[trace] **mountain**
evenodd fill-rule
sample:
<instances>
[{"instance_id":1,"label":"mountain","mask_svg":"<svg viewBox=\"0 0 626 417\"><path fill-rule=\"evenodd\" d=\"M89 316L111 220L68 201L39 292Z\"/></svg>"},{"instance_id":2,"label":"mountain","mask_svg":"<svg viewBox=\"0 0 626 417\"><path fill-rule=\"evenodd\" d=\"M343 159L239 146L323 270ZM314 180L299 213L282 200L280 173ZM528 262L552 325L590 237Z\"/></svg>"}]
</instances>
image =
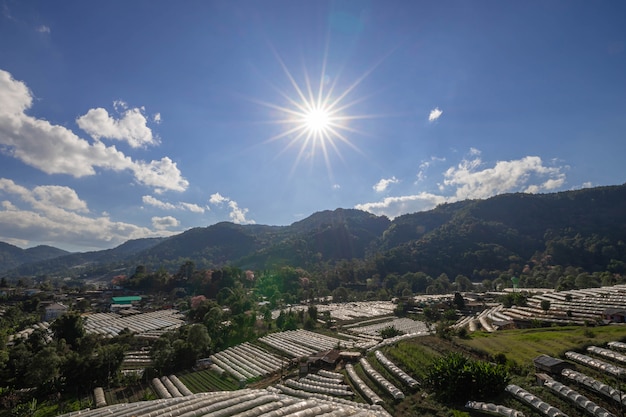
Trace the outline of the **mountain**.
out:
<instances>
[{"instance_id":1,"label":"mountain","mask_svg":"<svg viewBox=\"0 0 626 417\"><path fill-rule=\"evenodd\" d=\"M11 271L11 275L75 273L120 268L133 268L141 263L154 269L162 267L174 272L187 260L191 260L200 268L210 268L228 265L252 269L264 269L282 266L300 267L313 271L321 271L343 262L359 263L366 274L385 276L390 273L400 274L421 271L436 277L443 272L452 277L461 274L478 279L479 271L513 271L542 262L557 265L578 267L590 272L610 270L616 272L626 271L626 221L626 184L547 194L506 194L483 200L469 200L441 205L432 210L400 216L391 221L386 217L351 209L318 212L289 226L240 225L225 222L202 228L195 228L168 238L135 240L106 251L72 254L41 260L12 260L13 268L21 262L21 266ZM1 259L9 259L11 253L22 253L20 249L4 244L0 249Z\"/></svg>"},{"instance_id":2,"label":"mountain","mask_svg":"<svg viewBox=\"0 0 626 417\"><path fill-rule=\"evenodd\" d=\"M15 268L20 265L56 258L70 253L69 252L49 246L43 245L27 249L22 249L16 246L8 244L9 243L0 242L0 272L1 272Z\"/></svg>"},{"instance_id":3,"label":"mountain","mask_svg":"<svg viewBox=\"0 0 626 417\"><path fill-rule=\"evenodd\" d=\"M140 239L130 240L115 248L106 250L77 253L71 253L54 248L46 247L50 249L48 252L50 256L23 261L11 266L2 261L4 252L0 243L0 272L4 272L10 275L27 275L27 276L48 274L55 275L63 274L70 276L82 269L97 266L107 268L127 260L131 257L156 245L166 238L146 238ZM23 250L14 246L14 248L27 253L39 247Z\"/></svg>"}]
</instances>

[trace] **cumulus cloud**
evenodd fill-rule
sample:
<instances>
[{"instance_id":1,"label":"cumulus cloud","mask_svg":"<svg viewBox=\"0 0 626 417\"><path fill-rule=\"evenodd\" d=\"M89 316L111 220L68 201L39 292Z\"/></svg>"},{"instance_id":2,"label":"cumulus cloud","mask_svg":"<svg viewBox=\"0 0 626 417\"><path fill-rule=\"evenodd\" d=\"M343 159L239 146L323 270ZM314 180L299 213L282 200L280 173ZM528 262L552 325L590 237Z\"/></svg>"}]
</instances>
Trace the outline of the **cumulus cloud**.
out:
<instances>
[{"instance_id":1,"label":"cumulus cloud","mask_svg":"<svg viewBox=\"0 0 626 417\"><path fill-rule=\"evenodd\" d=\"M566 177L564 171L565 167L546 165L539 156L527 156L520 159L507 161L497 161L492 167L487 167L478 156L482 153L477 149L471 148L469 154L470 158L462 160L458 165L450 167L443 172L443 182L439 184L439 193L428 193L424 192L403 196L387 197L381 201L358 204L355 208L392 218L402 214L432 209L439 204L469 199L485 199L499 194L513 192L537 193L542 192L551 192L557 190L565 185ZM420 169L424 167L423 163Z\"/></svg>"},{"instance_id":2,"label":"cumulus cloud","mask_svg":"<svg viewBox=\"0 0 626 417\"><path fill-rule=\"evenodd\" d=\"M175 210L176 206L173 204L159 200L152 196L146 195L142 197L142 199L143 203L147 205L153 206L164 210Z\"/></svg>"},{"instance_id":3,"label":"cumulus cloud","mask_svg":"<svg viewBox=\"0 0 626 417\"><path fill-rule=\"evenodd\" d=\"M211 204L218 205L218 206L224 203L225 202L229 201L229 199L224 197L219 194L221 193L215 193L211 195L209 201Z\"/></svg>"},{"instance_id":4,"label":"cumulus cloud","mask_svg":"<svg viewBox=\"0 0 626 417\"><path fill-rule=\"evenodd\" d=\"M245 218L249 210L250 209L244 208L240 208L237 202L227 197L222 196L220 193L215 193L210 196L209 202L214 205L220 207L226 203L229 210L230 208L229 217L232 222L236 224L253 224L257 223L254 220Z\"/></svg>"},{"instance_id":5,"label":"cumulus cloud","mask_svg":"<svg viewBox=\"0 0 626 417\"><path fill-rule=\"evenodd\" d=\"M82 250L101 249L122 243L130 239L161 236L167 233L127 223L114 221L106 214L98 216L90 215L87 205L72 188L61 186L37 186L31 189L20 185L9 179L0 178L0 199L2 203L0 209L0 241L13 242L20 241L22 246L30 244L49 244Z\"/></svg>"},{"instance_id":6,"label":"cumulus cloud","mask_svg":"<svg viewBox=\"0 0 626 417\"><path fill-rule=\"evenodd\" d=\"M193 203L181 202L175 204L167 202L164 202L150 195L146 195L142 197L143 203L147 205L153 206L165 210L183 210L192 212L197 213L205 213L205 208Z\"/></svg>"},{"instance_id":7,"label":"cumulus cloud","mask_svg":"<svg viewBox=\"0 0 626 417\"><path fill-rule=\"evenodd\" d=\"M354 207L357 209L367 211L377 215L384 215L392 219L403 214L421 211L429 210L447 201L446 197L429 193L423 192L413 195L393 197L385 197L382 201L369 203L359 204Z\"/></svg>"},{"instance_id":8,"label":"cumulus cloud","mask_svg":"<svg viewBox=\"0 0 626 417\"><path fill-rule=\"evenodd\" d=\"M436 121L442 114L444 112L437 107L430 111L428 119L429 122L433 122Z\"/></svg>"},{"instance_id":9,"label":"cumulus cloud","mask_svg":"<svg viewBox=\"0 0 626 417\"><path fill-rule=\"evenodd\" d=\"M131 171L140 184L153 187L158 191L170 190L183 191L188 187L188 182L182 176L175 163L167 157L152 162L134 161L112 146L107 146L98 140L91 144L63 126L53 124L45 120L32 117L25 113L32 105L33 97L30 91L23 82L15 80L10 73L0 70L0 151L48 174L67 174L78 178L96 174L96 168L115 171Z\"/></svg>"},{"instance_id":10,"label":"cumulus cloud","mask_svg":"<svg viewBox=\"0 0 626 417\"><path fill-rule=\"evenodd\" d=\"M478 158L464 160L455 167L451 167L444 172L443 187L455 187L455 196L457 200L470 199L484 199L499 194L510 192L523 192L536 193L542 191L551 191L560 187L565 183L565 175L560 167L549 167L544 165L540 157L534 156L527 156L518 160L504 161L498 161L493 167L480 169L483 165L482 160ZM535 184L528 184L532 179Z\"/></svg>"},{"instance_id":11,"label":"cumulus cloud","mask_svg":"<svg viewBox=\"0 0 626 417\"><path fill-rule=\"evenodd\" d=\"M120 118L116 119L110 116L106 109L100 108L91 109L84 115L76 119L77 125L94 139L99 140L102 138L119 140L127 142L130 146L136 148L148 145L155 145L157 142L153 135L151 130L147 125L147 120L140 108L125 109Z\"/></svg>"},{"instance_id":12,"label":"cumulus cloud","mask_svg":"<svg viewBox=\"0 0 626 417\"><path fill-rule=\"evenodd\" d=\"M392 178L386 179L382 179L376 183L373 187L373 189L377 192L382 192L386 191L389 186L389 185L398 183L399 181L394 175Z\"/></svg>"},{"instance_id":13,"label":"cumulus cloud","mask_svg":"<svg viewBox=\"0 0 626 417\"><path fill-rule=\"evenodd\" d=\"M164 217L152 217L151 219L153 228L157 230L164 230L170 228L179 227L180 223L177 219L171 216L166 216Z\"/></svg>"},{"instance_id":14,"label":"cumulus cloud","mask_svg":"<svg viewBox=\"0 0 626 417\"><path fill-rule=\"evenodd\" d=\"M153 115L153 122L157 124L160 124L162 119L161 118L161 114L159 113L157 113Z\"/></svg>"}]
</instances>

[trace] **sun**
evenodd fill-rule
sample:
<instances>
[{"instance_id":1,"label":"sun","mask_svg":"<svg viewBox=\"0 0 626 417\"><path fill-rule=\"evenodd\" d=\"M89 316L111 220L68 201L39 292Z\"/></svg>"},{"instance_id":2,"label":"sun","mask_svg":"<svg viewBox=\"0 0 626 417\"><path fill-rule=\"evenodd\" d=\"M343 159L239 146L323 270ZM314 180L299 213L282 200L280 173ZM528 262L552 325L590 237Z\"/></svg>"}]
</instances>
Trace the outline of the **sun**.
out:
<instances>
[{"instance_id":1,"label":"sun","mask_svg":"<svg viewBox=\"0 0 626 417\"><path fill-rule=\"evenodd\" d=\"M303 121L309 131L315 134L320 133L326 132L331 125L331 117L330 113L327 109L323 108L313 108L304 115L304 119Z\"/></svg>"},{"instance_id":2,"label":"sun","mask_svg":"<svg viewBox=\"0 0 626 417\"><path fill-rule=\"evenodd\" d=\"M326 59L322 63L319 81L313 83L305 68L299 83L278 55L275 55L286 76L289 87L287 91L275 87L282 100L281 104L258 101L259 103L276 111L272 123L284 126L281 132L267 140L266 143L281 140L286 142L285 146L278 154L282 154L293 148L298 149L294 164L294 168L304 159L313 161L320 153L325 162L330 176L332 176L331 161L331 152L343 159L341 151L347 147L362 154L362 151L353 143L353 138L364 133L351 126L352 121L376 116L352 114L353 107L364 99L351 97L354 90L372 70L368 71L346 88L339 88L339 77L330 78L326 70Z\"/></svg>"}]
</instances>

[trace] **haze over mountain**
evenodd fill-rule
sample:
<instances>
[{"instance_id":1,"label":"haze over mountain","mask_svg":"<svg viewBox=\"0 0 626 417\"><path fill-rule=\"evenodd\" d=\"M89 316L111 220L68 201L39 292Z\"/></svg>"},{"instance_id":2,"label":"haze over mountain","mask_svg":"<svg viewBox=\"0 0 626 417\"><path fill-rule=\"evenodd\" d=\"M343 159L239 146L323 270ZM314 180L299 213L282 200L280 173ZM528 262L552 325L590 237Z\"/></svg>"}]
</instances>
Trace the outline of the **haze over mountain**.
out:
<instances>
[{"instance_id":1,"label":"haze over mountain","mask_svg":"<svg viewBox=\"0 0 626 417\"><path fill-rule=\"evenodd\" d=\"M299 267L318 271L346 261L375 263L382 273L401 273L421 271L436 276L444 272L451 276L462 274L472 277L480 270L508 270L514 265L543 262L559 265L579 267L589 272L615 269L618 273L626 264L626 221L626 184L549 194L506 194L483 200L468 200L439 206L433 210L404 215L393 220L354 209L341 209L319 212L289 226L241 225L225 222L207 227L191 229L178 235L165 238L133 240L110 250L70 254L51 248L38 258L25 256L40 251L24 250L5 244L0 247L1 270L12 276L23 274L74 274L123 268L131 270L140 263L154 269L163 267L175 271L187 259L202 267L217 267L228 265L258 270L286 266Z\"/></svg>"}]
</instances>

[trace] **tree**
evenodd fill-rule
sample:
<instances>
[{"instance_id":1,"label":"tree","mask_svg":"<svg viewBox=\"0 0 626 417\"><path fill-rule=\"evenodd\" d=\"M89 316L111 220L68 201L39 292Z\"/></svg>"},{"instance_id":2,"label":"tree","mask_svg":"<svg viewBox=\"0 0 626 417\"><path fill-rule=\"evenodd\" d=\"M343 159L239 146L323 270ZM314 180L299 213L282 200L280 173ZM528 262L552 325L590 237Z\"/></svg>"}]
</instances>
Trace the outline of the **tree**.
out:
<instances>
[{"instance_id":1,"label":"tree","mask_svg":"<svg viewBox=\"0 0 626 417\"><path fill-rule=\"evenodd\" d=\"M541 301L540 305L545 314L546 313L547 313L551 306L551 304L550 300L544 300L546 299L542 300Z\"/></svg>"},{"instance_id":2,"label":"tree","mask_svg":"<svg viewBox=\"0 0 626 417\"><path fill-rule=\"evenodd\" d=\"M457 291L454 295L454 298L453 303L458 310L462 310L465 309L465 301L462 295L458 292Z\"/></svg>"},{"instance_id":3,"label":"tree","mask_svg":"<svg viewBox=\"0 0 626 417\"><path fill-rule=\"evenodd\" d=\"M209 347L211 342L211 338L205 326L201 324L195 324L190 326L187 337L187 341L193 350L196 354L194 359L197 359L207 351Z\"/></svg>"},{"instance_id":4,"label":"tree","mask_svg":"<svg viewBox=\"0 0 626 417\"><path fill-rule=\"evenodd\" d=\"M333 292L333 301L336 302L343 302L347 301L348 297L348 292L346 288L342 287L337 287Z\"/></svg>"},{"instance_id":5,"label":"tree","mask_svg":"<svg viewBox=\"0 0 626 417\"><path fill-rule=\"evenodd\" d=\"M59 317L52 323L51 327L57 340L63 339L75 349L78 345L79 340L85 335L85 331L82 316L76 312L68 312Z\"/></svg>"}]
</instances>

